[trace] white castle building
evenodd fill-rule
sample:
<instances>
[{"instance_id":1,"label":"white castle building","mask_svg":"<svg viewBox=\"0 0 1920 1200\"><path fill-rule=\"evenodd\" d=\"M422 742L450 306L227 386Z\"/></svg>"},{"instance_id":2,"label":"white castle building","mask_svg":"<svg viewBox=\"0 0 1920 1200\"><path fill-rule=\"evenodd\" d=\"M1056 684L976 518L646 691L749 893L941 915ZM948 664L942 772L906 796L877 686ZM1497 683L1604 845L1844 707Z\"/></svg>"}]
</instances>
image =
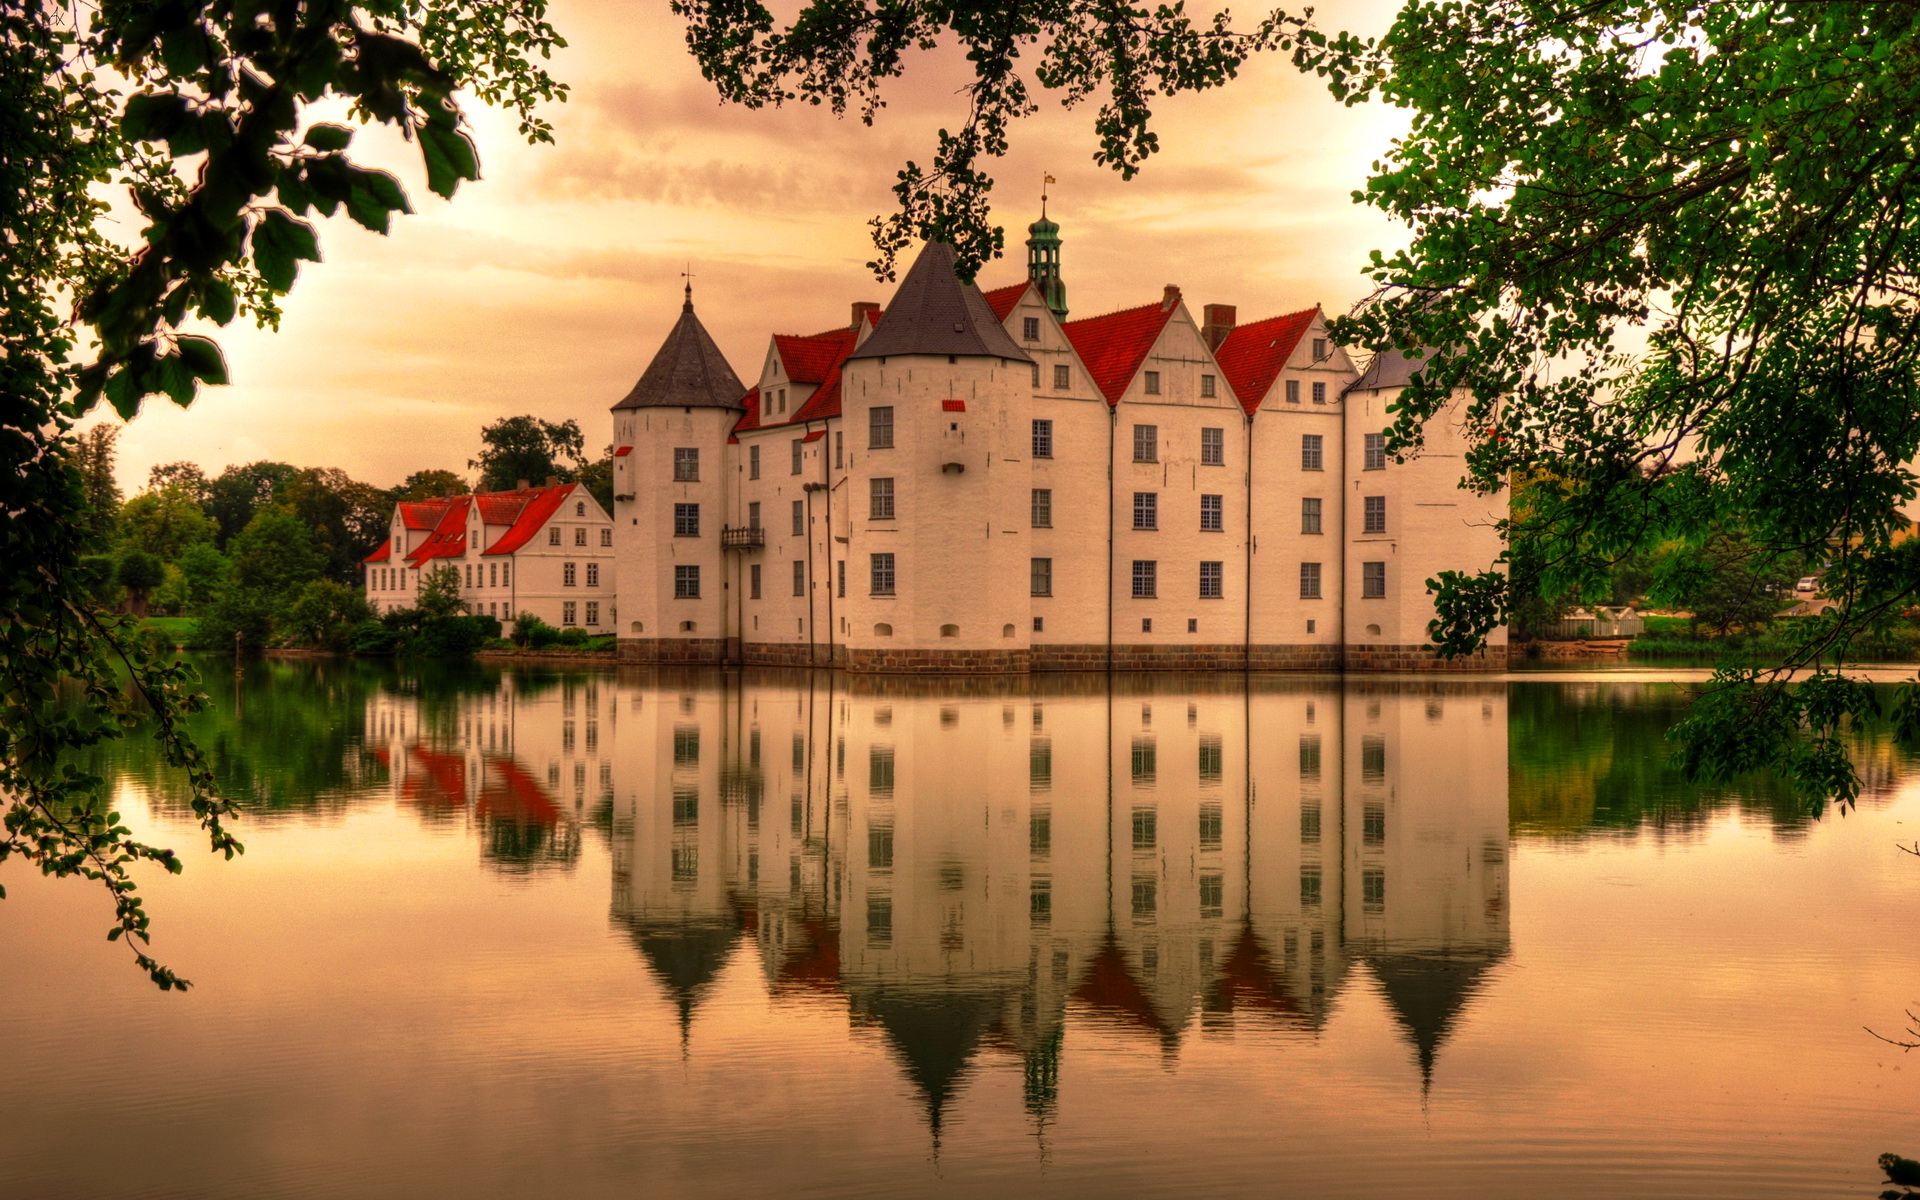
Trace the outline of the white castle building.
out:
<instances>
[{"instance_id":1,"label":"white castle building","mask_svg":"<svg viewBox=\"0 0 1920 1200\"><path fill-rule=\"evenodd\" d=\"M1449 664L1433 657L1426 630L1435 613L1425 582L1443 569L1484 570L1501 550L1495 523L1506 501L1460 490L1465 440L1453 419L1435 419L1418 456L1394 461L1383 449L1389 408L1418 366L1393 353L1360 370L1329 339L1318 307L1238 325L1234 306L1208 304L1197 322L1174 286L1150 304L1068 322L1057 225L1044 217L1030 227L1028 279L987 293L957 279L950 247L927 244L888 305L854 304L848 325L809 336L773 336L753 387L739 381L694 313L690 287L681 316L631 393L613 408L619 653L637 661L835 666L870 671L1161 669L1486 669L1504 666L1504 632L1481 657Z\"/></svg>"}]
</instances>

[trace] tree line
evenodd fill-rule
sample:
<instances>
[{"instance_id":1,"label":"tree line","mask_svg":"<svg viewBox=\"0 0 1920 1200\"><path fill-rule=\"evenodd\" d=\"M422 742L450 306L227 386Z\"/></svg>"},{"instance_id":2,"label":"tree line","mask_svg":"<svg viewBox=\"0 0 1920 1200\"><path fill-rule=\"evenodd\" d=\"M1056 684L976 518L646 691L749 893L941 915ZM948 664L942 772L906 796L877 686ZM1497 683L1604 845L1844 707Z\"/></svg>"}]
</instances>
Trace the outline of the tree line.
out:
<instances>
[{"instance_id":1,"label":"tree line","mask_svg":"<svg viewBox=\"0 0 1920 1200\"><path fill-rule=\"evenodd\" d=\"M339 468L262 461L232 466L211 477L199 464L183 461L153 466L144 490L125 498L114 474L118 425L100 424L79 435L77 458L85 494L83 518L92 551L81 559L80 580L95 608L144 616L196 617L194 644L219 648L287 643L336 649L351 649L352 630L371 619L360 582L360 565L386 538L395 504L463 493L513 489L522 479L538 486L550 479L583 484L605 507L611 508L611 448L590 462L577 421L549 422L526 415L500 419L482 428L482 452L468 463L472 478L441 468L422 469L386 489L354 478ZM459 597L440 586L422 594L427 617L456 616Z\"/></svg>"}]
</instances>

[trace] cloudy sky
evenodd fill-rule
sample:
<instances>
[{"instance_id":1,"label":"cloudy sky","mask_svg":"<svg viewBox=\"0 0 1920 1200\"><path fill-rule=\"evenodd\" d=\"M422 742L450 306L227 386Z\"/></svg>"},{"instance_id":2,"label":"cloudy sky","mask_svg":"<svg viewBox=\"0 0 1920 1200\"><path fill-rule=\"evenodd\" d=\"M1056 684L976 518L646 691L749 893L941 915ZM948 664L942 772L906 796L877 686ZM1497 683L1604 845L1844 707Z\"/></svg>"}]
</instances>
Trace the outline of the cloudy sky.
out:
<instances>
[{"instance_id":1,"label":"cloudy sky","mask_svg":"<svg viewBox=\"0 0 1920 1200\"><path fill-rule=\"evenodd\" d=\"M752 111L722 106L685 51L681 26L663 1L555 0L552 17L571 45L554 62L573 97L548 109L558 144L526 147L505 114L470 108L485 177L448 203L426 192L409 147L366 134L363 160L400 173L418 210L383 239L337 217L321 229L325 264L302 272L278 334L234 326L222 335L235 385L209 392L188 411L154 400L120 438L120 479L131 494L155 463L192 459L212 473L256 458L335 467L385 487L424 467L466 472L483 423L517 413L579 420L594 450L610 438L609 407L629 389L678 312L682 270L691 262L701 316L742 378L755 377L770 333L812 333L846 321L849 302L890 296L869 272L868 218L889 209L895 172L907 159L929 160L936 130L962 119L954 56L933 54L913 63L872 128L810 108ZM1316 303L1339 312L1365 293L1359 270L1370 249L1402 244L1403 233L1350 199L1404 120L1377 105L1349 111L1278 58L1256 62L1224 89L1162 101L1155 113L1162 150L1131 183L1092 163L1091 109L1067 110L1041 91L1042 112L1015 129L1011 154L998 165L995 220L1008 227L1009 258L982 271L986 287L1017 280L1043 172L1056 176L1050 212L1062 225L1070 306L1077 317L1147 302L1174 282L1190 304L1237 303L1243 321ZM1392 6L1372 0L1321 7L1321 25L1378 33Z\"/></svg>"}]
</instances>

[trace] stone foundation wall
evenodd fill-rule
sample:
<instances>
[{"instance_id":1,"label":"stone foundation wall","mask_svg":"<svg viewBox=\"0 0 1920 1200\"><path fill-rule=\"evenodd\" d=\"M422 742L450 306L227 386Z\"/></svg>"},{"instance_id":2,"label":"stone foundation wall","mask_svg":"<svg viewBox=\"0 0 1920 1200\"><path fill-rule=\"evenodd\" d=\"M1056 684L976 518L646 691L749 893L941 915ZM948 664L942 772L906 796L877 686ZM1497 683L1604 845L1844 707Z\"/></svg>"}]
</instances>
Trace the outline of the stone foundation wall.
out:
<instances>
[{"instance_id":1,"label":"stone foundation wall","mask_svg":"<svg viewBox=\"0 0 1920 1200\"><path fill-rule=\"evenodd\" d=\"M678 665L718 665L727 661L727 643L725 639L623 638L616 642L616 656L618 661Z\"/></svg>"},{"instance_id":2,"label":"stone foundation wall","mask_svg":"<svg viewBox=\"0 0 1920 1200\"><path fill-rule=\"evenodd\" d=\"M1347 646L1344 650L1343 670L1350 672L1378 672L1463 673L1504 671L1508 665L1505 646L1483 648L1470 656L1445 660L1436 656L1431 645L1417 645L1395 645Z\"/></svg>"},{"instance_id":3,"label":"stone foundation wall","mask_svg":"<svg viewBox=\"0 0 1920 1200\"><path fill-rule=\"evenodd\" d=\"M1473 673L1505 670L1507 649L1497 646L1463 659L1440 660L1427 645L1342 646L1331 644L1259 645L1248 648L1234 643L1182 645L1115 645L1110 652L1104 644L1053 644L1006 650L954 650L930 648L864 649L797 643L729 643L722 639L660 639L620 639L616 655L621 662L672 665L717 665L731 663L765 667L834 668L877 674L1006 674L1084 672L1122 671L1131 672L1213 672L1232 671Z\"/></svg>"},{"instance_id":4,"label":"stone foundation wall","mask_svg":"<svg viewBox=\"0 0 1920 1200\"><path fill-rule=\"evenodd\" d=\"M848 671L878 673L1025 674L1030 671L1030 655L1026 649L1000 651L917 649L850 649L844 651L843 665Z\"/></svg>"}]
</instances>

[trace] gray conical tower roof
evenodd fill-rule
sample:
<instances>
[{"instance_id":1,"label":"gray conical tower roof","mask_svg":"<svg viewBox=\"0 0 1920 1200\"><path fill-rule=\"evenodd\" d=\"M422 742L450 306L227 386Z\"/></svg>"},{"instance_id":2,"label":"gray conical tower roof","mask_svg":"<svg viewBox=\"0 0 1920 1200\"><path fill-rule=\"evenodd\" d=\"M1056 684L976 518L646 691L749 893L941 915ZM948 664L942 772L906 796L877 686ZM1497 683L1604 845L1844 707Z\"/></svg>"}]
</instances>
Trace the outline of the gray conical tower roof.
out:
<instances>
[{"instance_id":1,"label":"gray conical tower roof","mask_svg":"<svg viewBox=\"0 0 1920 1200\"><path fill-rule=\"evenodd\" d=\"M743 397L746 389L732 370L694 312L689 285L681 315L641 377L624 399L612 407L615 411L647 407L706 407L744 411Z\"/></svg>"},{"instance_id":2,"label":"gray conical tower roof","mask_svg":"<svg viewBox=\"0 0 1920 1200\"><path fill-rule=\"evenodd\" d=\"M926 245L906 275L877 328L848 358L855 359L897 355L961 355L1031 362L1030 356L1011 338L976 286L962 283L955 273L954 250L945 243L931 242Z\"/></svg>"}]
</instances>

